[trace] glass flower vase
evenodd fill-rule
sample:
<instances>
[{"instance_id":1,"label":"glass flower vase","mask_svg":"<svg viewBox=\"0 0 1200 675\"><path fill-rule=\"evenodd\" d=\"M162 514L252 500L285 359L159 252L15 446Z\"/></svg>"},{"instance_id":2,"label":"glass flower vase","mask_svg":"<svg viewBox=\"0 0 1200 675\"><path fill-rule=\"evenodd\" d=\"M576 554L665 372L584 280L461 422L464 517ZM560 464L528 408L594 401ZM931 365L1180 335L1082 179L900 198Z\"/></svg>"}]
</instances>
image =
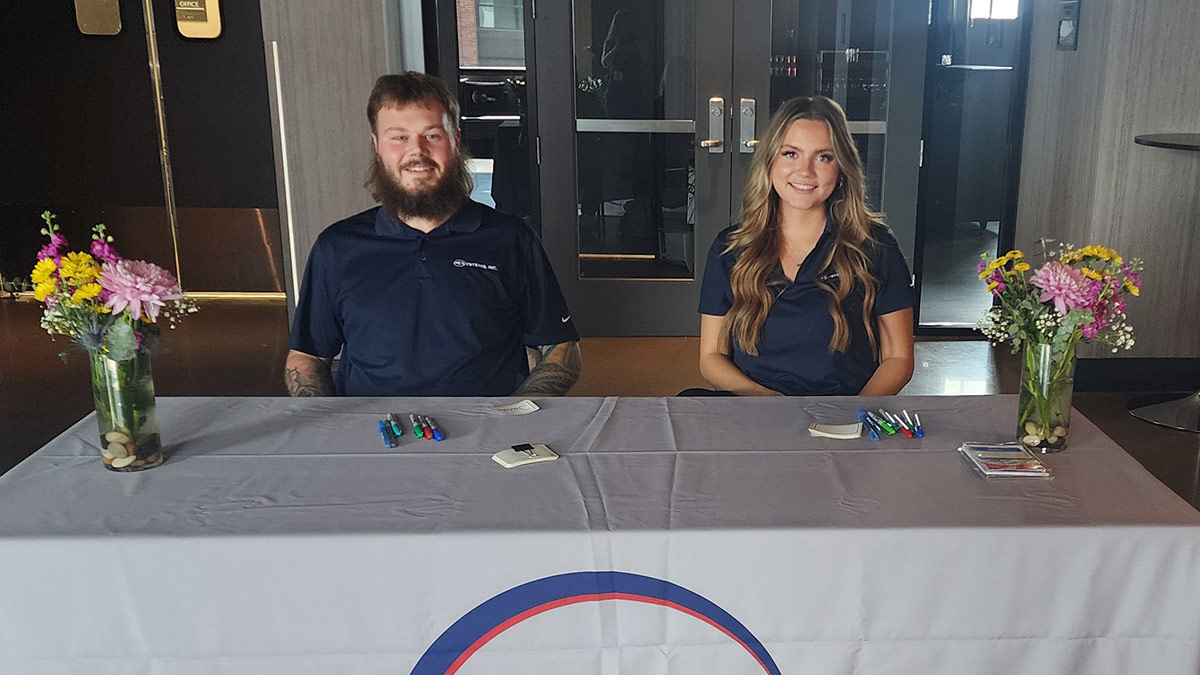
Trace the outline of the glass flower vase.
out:
<instances>
[{"instance_id":1,"label":"glass flower vase","mask_svg":"<svg viewBox=\"0 0 1200 675\"><path fill-rule=\"evenodd\" d=\"M98 352L91 352L91 370L94 399L99 429L100 445L104 466L110 470L124 472L138 471L158 466L163 460L156 410L150 354L139 350L132 359L116 361Z\"/></svg>"},{"instance_id":2,"label":"glass flower vase","mask_svg":"<svg viewBox=\"0 0 1200 675\"><path fill-rule=\"evenodd\" d=\"M1076 359L1075 342L1071 342L1057 354L1052 344L1030 343L1025 344L1021 376L1017 431L1021 443L1035 453L1052 453L1064 450L1069 444L1071 407Z\"/></svg>"}]
</instances>

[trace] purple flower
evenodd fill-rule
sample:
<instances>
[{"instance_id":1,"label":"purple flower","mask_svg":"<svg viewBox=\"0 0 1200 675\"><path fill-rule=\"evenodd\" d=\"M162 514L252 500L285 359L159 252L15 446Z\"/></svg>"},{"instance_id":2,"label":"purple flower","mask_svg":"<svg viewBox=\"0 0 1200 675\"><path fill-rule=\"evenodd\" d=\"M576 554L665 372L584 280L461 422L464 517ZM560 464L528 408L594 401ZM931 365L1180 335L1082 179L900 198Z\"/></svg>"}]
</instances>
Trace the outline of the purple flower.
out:
<instances>
[{"instance_id":1,"label":"purple flower","mask_svg":"<svg viewBox=\"0 0 1200 675\"><path fill-rule=\"evenodd\" d=\"M140 320L144 314L148 322L155 322L159 312L166 302L181 298L182 294L178 281L165 269L148 262L122 259L115 262L104 264L100 278L101 287L111 293L105 303L116 315L128 309L133 319Z\"/></svg>"},{"instance_id":2,"label":"purple flower","mask_svg":"<svg viewBox=\"0 0 1200 675\"><path fill-rule=\"evenodd\" d=\"M68 243L65 237L57 232L52 232L49 236L50 242L41 248L36 256L38 260L53 258L57 261L61 256L61 250L66 247Z\"/></svg>"},{"instance_id":3,"label":"purple flower","mask_svg":"<svg viewBox=\"0 0 1200 675\"><path fill-rule=\"evenodd\" d=\"M1090 282L1082 273L1067 264L1052 261L1045 264L1031 275L1030 283L1043 291L1038 300L1043 303L1052 301L1059 314L1065 316L1070 309L1087 308L1089 299Z\"/></svg>"},{"instance_id":4,"label":"purple flower","mask_svg":"<svg viewBox=\"0 0 1200 675\"><path fill-rule=\"evenodd\" d=\"M116 262L122 259L108 242L101 239L94 239L91 243L90 251L93 257L104 263L111 262Z\"/></svg>"}]
</instances>

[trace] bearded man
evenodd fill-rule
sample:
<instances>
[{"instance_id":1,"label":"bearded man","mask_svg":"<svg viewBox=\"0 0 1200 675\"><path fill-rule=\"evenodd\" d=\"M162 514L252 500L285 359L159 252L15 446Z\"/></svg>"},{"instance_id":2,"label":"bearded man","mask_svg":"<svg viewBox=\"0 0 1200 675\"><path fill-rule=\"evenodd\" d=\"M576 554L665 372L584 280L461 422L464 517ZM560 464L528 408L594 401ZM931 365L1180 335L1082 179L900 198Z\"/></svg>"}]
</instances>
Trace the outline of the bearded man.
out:
<instances>
[{"instance_id":1,"label":"bearded man","mask_svg":"<svg viewBox=\"0 0 1200 675\"><path fill-rule=\"evenodd\" d=\"M524 222L469 199L472 182L460 144L459 107L440 80L420 72L380 76L370 96L367 113L375 155L367 186L380 206L330 225L318 236L309 257L290 334L285 379L291 396L441 396L565 395L582 369L577 334L556 279L538 239ZM331 361L340 352L336 383L331 375ZM526 347L537 349L536 365L531 369Z\"/></svg>"}]
</instances>

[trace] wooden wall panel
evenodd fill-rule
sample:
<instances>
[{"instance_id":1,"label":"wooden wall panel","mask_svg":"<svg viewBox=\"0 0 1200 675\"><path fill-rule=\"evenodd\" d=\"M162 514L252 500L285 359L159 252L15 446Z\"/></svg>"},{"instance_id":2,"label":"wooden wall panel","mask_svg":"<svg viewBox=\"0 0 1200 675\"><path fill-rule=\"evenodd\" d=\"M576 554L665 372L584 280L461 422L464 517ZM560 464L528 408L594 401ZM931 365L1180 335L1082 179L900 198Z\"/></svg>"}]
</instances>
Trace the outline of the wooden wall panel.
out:
<instances>
[{"instance_id":1,"label":"wooden wall panel","mask_svg":"<svg viewBox=\"0 0 1200 675\"><path fill-rule=\"evenodd\" d=\"M375 205L364 185L372 155L366 112L367 100L376 77L399 69L401 46L397 38L399 10L395 0L347 0L334 4L313 1L261 0L262 20L272 100L281 224L285 254L289 309L295 305L295 275L301 275L315 237L329 224Z\"/></svg>"},{"instance_id":2,"label":"wooden wall panel","mask_svg":"<svg viewBox=\"0 0 1200 675\"><path fill-rule=\"evenodd\" d=\"M1059 52L1054 49L1058 4L1055 0L1036 0L1028 102L1016 240L1021 246L1045 236L1082 244L1101 243L1146 260L1146 292L1130 304L1130 318L1136 327L1137 347L1114 356L1149 357L1200 357L1200 279L1194 262L1200 254L1200 153L1138 146L1132 140L1139 133L1200 132L1200 88L1195 64L1184 47L1200 27L1200 4L1192 0L1162 0L1153 4L1096 0L1084 3L1078 52ZM1083 351L1085 356L1104 356L1109 352L1096 346Z\"/></svg>"}]
</instances>

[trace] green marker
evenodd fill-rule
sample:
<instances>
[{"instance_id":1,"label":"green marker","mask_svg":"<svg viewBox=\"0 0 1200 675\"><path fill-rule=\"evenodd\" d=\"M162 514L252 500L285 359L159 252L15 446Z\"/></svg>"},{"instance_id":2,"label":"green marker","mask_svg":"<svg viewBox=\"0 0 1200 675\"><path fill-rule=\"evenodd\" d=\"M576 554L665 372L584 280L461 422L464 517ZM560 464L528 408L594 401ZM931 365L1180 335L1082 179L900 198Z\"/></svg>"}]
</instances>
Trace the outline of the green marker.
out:
<instances>
[{"instance_id":1,"label":"green marker","mask_svg":"<svg viewBox=\"0 0 1200 675\"><path fill-rule=\"evenodd\" d=\"M875 413L868 411L867 412L868 417L877 424L876 425L883 429L887 435L893 435L896 433L896 429L886 420Z\"/></svg>"},{"instance_id":2,"label":"green marker","mask_svg":"<svg viewBox=\"0 0 1200 675\"><path fill-rule=\"evenodd\" d=\"M387 413L386 418L388 424L393 432L397 437L402 436L403 430L396 421L394 415L391 413Z\"/></svg>"},{"instance_id":3,"label":"green marker","mask_svg":"<svg viewBox=\"0 0 1200 675\"><path fill-rule=\"evenodd\" d=\"M409 415L413 430L414 436L418 438L424 438L423 430L421 425L413 414Z\"/></svg>"}]
</instances>

